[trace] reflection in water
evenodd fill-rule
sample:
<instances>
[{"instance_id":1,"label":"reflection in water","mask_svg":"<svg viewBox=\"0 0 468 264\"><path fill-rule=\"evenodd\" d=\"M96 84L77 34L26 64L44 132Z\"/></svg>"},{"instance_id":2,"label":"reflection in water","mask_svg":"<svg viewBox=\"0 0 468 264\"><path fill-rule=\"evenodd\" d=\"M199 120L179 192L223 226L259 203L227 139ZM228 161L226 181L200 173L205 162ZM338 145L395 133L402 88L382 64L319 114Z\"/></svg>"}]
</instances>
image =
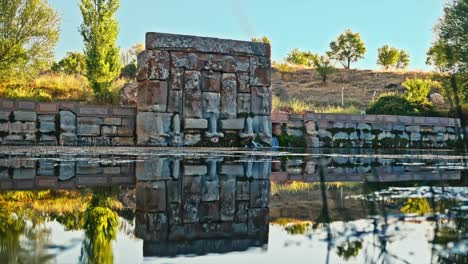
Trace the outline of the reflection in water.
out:
<instances>
[{"instance_id":1,"label":"reflection in water","mask_svg":"<svg viewBox=\"0 0 468 264\"><path fill-rule=\"evenodd\" d=\"M467 214L468 196L464 172L456 158L448 157L435 161L417 157L381 157L334 155L326 156L282 156L276 160L261 156L240 156L200 157L196 155L174 156L112 156L76 157L63 155L45 158L14 156L0 158L0 210L0 263L44 263L56 261L62 252L73 252L74 260L84 263L111 263L128 254L133 262L136 255L161 258L174 257L174 261L203 263L206 258L219 258L220 262L239 256L258 256L271 263L285 263L281 256L288 254L288 248L296 247L302 250L300 255L293 255L300 262L309 262L314 248L321 248L316 262L401 263L422 262L443 263L467 263ZM73 231L83 232L79 242L64 243L55 241L58 232L52 223L59 223L65 231L62 236L71 235ZM122 247L120 234L143 243L129 242ZM272 230L281 230L281 236L272 239ZM134 249L119 251L115 247L124 248L134 244ZM422 258L422 252L429 254L431 259ZM184 260L181 256L191 256L191 260ZM429 247L416 247L428 242ZM301 242L290 243L304 237Z\"/></svg>"},{"instance_id":2,"label":"reflection in water","mask_svg":"<svg viewBox=\"0 0 468 264\"><path fill-rule=\"evenodd\" d=\"M256 161L251 160L244 163L237 163L223 159L194 160L186 159L182 162L177 159L144 160L137 163L136 202L136 236L144 240L143 256L174 256L182 254L201 255L212 253L221 253L246 250L251 247L265 247L268 241L268 219L270 162L268 160Z\"/></svg>"}]
</instances>

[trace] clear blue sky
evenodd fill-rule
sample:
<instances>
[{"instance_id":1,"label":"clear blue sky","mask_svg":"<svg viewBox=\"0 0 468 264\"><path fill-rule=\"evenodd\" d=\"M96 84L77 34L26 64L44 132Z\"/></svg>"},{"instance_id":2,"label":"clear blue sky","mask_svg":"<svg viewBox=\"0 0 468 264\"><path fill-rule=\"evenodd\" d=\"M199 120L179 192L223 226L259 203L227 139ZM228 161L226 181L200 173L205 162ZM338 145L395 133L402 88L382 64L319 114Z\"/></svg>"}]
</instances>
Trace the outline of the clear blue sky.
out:
<instances>
[{"instance_id":1,"label":"clear blue sky","mask_svg":"<svg viewBox=\"0 0 468 264\"><path fill-rule=\"evenodd\" d=\"M360 33L367 47L366 58L351 66L363 69L375 69L377 49L386 43L409 51L411 58L410 69L429 69L425 64L425 54L433 38L432 27L441 15L445 0L290 0L286 1L270 0L121 0L121 7L117 15L120 26L118 42L121 48L126 48L136 43L144 43L145 32L153 31L197 35L246 40L253 36L267 35L272 41L272 60L281 60L293 47L321 53L326 51L330 42L346 29L351 29ZM79 0L49 0L62 17L62 31L56 54L58 60L68 51L79 51L84 48L78 28L81 23L81 15L79 9Z\"/></svg>"}]
</instances>

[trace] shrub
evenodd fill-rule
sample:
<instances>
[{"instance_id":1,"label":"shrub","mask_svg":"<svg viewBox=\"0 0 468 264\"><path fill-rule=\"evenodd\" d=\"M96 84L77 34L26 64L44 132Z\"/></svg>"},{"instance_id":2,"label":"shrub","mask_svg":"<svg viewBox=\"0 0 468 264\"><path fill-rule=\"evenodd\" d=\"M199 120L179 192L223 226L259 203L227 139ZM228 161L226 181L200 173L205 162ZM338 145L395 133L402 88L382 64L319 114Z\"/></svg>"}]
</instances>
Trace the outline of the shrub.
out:
<instances>
[{"instance_id":1,"label":"shrub","mask_svg":"<svg viewBox=\"0 0 468 264\"><path fill-rule=\"evenodd\" d=\"M428 99L431 89L440 86L437 82L430 80L421 79L417 78L409 78L401 84L406 88L406 99L410 102L422 106L431 105Z\"/></svg>"},{"instance_id":2,"label":"shrub","mask_svg":"<svg viewBox=\"0 0 468 264\"><path fill-rule=\"evenodd\" d=\"M425 115L430 115L435 113L431 105L418 105L413 103L408 100L404 96L397 94L383 94L375 101L371 104L367 110L367 114L376 114L399 115L410 115L414 116Z\"/></svg>"},{"instance_id":3,"label":"shrub","mask_svg":"<svg viewBox=\"0 0 468 264\"><path fill-rule=\"evenodd\" d=\"M308 51L302 51L296 48L290 51L285 59L285 61L293 64L308 66L310 65L312 61L316 56L316 55Z\"/></svg>"}]
</instances>

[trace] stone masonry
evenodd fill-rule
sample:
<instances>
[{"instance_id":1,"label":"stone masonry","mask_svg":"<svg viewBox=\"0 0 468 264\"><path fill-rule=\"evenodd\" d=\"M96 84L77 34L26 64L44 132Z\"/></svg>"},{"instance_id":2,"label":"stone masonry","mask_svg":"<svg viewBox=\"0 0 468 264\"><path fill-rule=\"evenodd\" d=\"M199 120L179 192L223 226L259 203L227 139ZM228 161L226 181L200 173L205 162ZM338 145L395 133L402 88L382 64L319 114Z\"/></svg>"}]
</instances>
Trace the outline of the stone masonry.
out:
<instances>
[{"instance_id":1,"label":"stone masonry","mask_svg":"<svg viewBox=\"0 0 468 264\"><path fill-rule=\"evenodd\" d=\"M172 146L202 146L207 142L215 146L228 141L240 147L240 142L246 139L255 139L271 145L271 76L270 48L269 44L211 38L160 33L146 33L146 50L138 55L138 88L137 145Z\"/></svg>"}]
</instances>

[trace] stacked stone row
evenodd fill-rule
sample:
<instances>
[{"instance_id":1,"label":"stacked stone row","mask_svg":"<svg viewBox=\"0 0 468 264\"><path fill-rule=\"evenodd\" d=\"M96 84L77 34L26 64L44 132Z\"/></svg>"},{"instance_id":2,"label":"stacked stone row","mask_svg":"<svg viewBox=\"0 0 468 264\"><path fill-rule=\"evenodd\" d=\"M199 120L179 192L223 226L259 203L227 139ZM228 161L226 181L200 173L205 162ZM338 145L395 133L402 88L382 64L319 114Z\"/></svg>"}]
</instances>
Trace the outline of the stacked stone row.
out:
<instances>
[{"instance_id":1,"label":"stacked stone row","mask_svg":"<svg viewBox=\"0 0 468 264\"><path fill-rule=\"evenodd\" d=\"M115 184L134 184L134 168L132 164L126 163L109 164L91 163L87 161L61 161L49 159L43 159L37 160L19 157L4 157L0 159L0 190L29 189L51 188L52 189L58 188L63 189L73 189L79 186L99 186Z\"/></svg>"},{"instance_id":2,"label":"stacked stone row","mask_svg":"<svg viewBox=\"0 0 468 264\"><path fill-rule=\"evenodd\" d=\"M61 145L74 146L79 145L102 146L110 146L135 145L136 117L136 109L132 108L110 107L106 107L82 105L71 102L53 103L38 103L30 101L26 101L0 100L0 143L7 145Z\"/></svg>"},{"instance_id":3,"label":"stacked stone row","mask_svg":"<svg viewBox=\"0 0 468 264\"><path fill-rule=\"evenodd\" d=\"M461 161L456 159L448 160L445 159L441 161L435 160L430 166L441 168L436 172L428 171L428 160L411 158L401 158L397 159L381 158L355 157L335 156L337 157L330 157L316 158L304 160L289 160L284 164L278 168L273 170L271 178L272 181L286 182L293 181L316 182L320 182L319 166L321 166L327 182L359 182L363 180L374 182L409 181L430 180L453 180L457 181L461 179L461 172L458 170L453 170L459 165L453 165L453 167L447 167L447 164L457 164ZM422 165L413 165L417 163ZM285 167L284 171L281 167Z\"/></svg>"},{"instance_id":4,"label":"stacked stone row","mask_svg":"<svg viewBox=\"0 0 468 264\"><path fill-rule=\"evenodd\" d=\"M254 238L267 237L268 231L268 217L270 162L251 162L244 164L236 164L213 159L207 161L193 160L182 160L163 158L155 160L139 162L136 166L137 184L137 208L136 235L146 241L159 242L163 244L176 241L184 243L188 240L218 239L225 238Z\"/></svg>"},{"instance_id":5,"label":"stacked stone row","mask_svg":"<svg viewBox=\"0 0 468 264\"><path fill-rule=\"evenodd\" d=\"M155 33L147 33L147 50L138 55L138 109L137 126L138 144L143 145L177 146L184 145L197 145L206 139L216 143L224 138L232 138L238 141L245 138L252 138L258 134L267 143L271 143L271 92L269 46L265 44ZM263 52L255 52L251 50L243 50L246 46L256 48Z\"/></svg>"}]
</instances>

